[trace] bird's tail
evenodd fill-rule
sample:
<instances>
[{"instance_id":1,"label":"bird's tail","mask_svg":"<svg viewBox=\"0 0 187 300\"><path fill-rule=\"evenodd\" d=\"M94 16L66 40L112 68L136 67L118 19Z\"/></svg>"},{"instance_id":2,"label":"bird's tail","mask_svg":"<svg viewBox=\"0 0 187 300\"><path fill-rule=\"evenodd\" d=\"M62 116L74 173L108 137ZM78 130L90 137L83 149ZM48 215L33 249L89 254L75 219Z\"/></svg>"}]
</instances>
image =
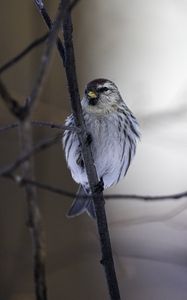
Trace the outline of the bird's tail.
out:
<instances>
[{"instance_id":1,"label":"bird's tail","mask_svg":"<svg viewBox=\"0 0 187 300\"><path fill-rule=\"evenodd\" d=\"M80 186L76 195L76 197L71 206L67 214L67 217L74 217L79 215L85 212L87 212L89 216L95 219L96 219L96 214L94 205L93 201L90 197L86 198L87 194L84 190L82 186Z\"/></svg>"}]
</instances>

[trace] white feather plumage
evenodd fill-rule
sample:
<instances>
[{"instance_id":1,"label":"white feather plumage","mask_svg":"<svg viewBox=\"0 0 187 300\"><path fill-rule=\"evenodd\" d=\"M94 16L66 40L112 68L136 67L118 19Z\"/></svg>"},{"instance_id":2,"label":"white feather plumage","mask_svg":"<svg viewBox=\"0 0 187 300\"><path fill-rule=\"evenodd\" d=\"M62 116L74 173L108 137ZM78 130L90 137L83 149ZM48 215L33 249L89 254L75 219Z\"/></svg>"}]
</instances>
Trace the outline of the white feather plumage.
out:
<instances>
[{"instance_id":1,"label":"white feather plumage","mask_svg":"<svg viewBox=\"0 0 187 300\"><path fill-rule=\"evenodd\" d=\"M87 132L92 136L91 149L97 172L99 178L102 178L105 189L116 183L125 176L131 161L136 151L136 143L139 136L139 126L135 118L122 99L115 84L109 80L99 79L88 84L87 89L93 89L93 87L99 91L103 86L108 88L108 91L102 92L99 93L99 99L96 105L89 105L87 96L85 95L82 101L83 114L87 130ZM76 182L82 185L86 193L89 193L89 186L85 169L81 154L81 150L77 134L72 131L66 130L64 133L63 142L67 163L73 178ZM74 125L74 118L71 114L66 120L65 125L70 126ZM70 215L76 215L80 213L75 211ZM85 201L85 210L88 210ZM81 214L84 209L81 208Z\"/></svg>"}]
</instances>

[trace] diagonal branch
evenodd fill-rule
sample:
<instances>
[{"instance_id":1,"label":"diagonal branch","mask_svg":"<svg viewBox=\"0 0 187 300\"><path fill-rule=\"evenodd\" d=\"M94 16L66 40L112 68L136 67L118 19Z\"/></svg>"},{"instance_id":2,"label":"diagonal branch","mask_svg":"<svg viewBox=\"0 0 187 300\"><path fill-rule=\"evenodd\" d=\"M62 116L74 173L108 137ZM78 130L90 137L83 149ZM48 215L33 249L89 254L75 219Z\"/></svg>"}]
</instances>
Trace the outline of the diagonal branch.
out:
<instances>
[{"instance_id":1,"label":"diagonal branch","mask_svg":"<svg viewBox=\"0 0 187 300\"><path fill-rule=\"evenodd\" d=\"M96 193L95 188L99 182L90 147L85 144L87 134L81 107L76 74L74 52L72 40L72 23L69 8L69 1L63 0L62 2L64 10L63 21L64 46L65 50L65 65L66 73L68 84L69 91L71 98L71 104L75 120L76 126L81 129L81 134L78 134L85 166L89 183L93 198L96 211L98 232L99 232L101 249L102 253L102 258L101 263L103 264L108 285L109 293L111 299L120 300L120 295L114 265L110 240L105 210L104 205L104 199L102 193Z\"/></svg>"},{"instance_id":2,"label":"diagonal branch","mask_svg":"<svg viewBox=\"0 0 187 300\"><path fill-rule=\"evenodd\" d=\"M7 62L3 64L0 68L0 74L1 74L17 63L32 50L36 47L40 45L47 39L48 35L48 33L37 39L31 43L17 55L11 59Z\"/></svg>"},{"instance_id":3,"label":"diagonal branch","mask_svg":"<svg viewBox=\"0 0 187 300\"><path fill-rule=\"evenodd\" d=\"M19 119L21 119L21 107L18 103L18 101L11 96L1 78L0 79L0 94L5 104L11 113Z\"/></svg>"},{"instance_id":4,"label":"diagonal branch","mask_svg":"<svg viewBox=\"0 0 187 300\"><path fill-rule=\"evenodd\" d=\"M34 146L30 146L28 150L28 147L26 152L25 150L24 152L18 159L8 166L4 167L1 171L0 169L0 176L7 175L5 174L10 174L13 172L26 161L30 159L30 157L34 155L34 154L47 148L48 148L56 143L61 139L62 135L61 133L54 137L46 139L40 142Z\"/></svg>"},{"instance_id":5,"label":"diagonal branch","mask_svg":"<svg viewBox=\"0 0 187 300\"><path fill-rule=\"evenodd\" d=\"M27 99L26 106L25 105L26 111L25 115L26 117L28 113L31 109L33 110L36 100L42 88L47 72L47 68L49 64L52 53L52 51L54 48L58 34L59 31L62 23L62 7L63 6L59 5L57 16L51 28L46 47L44 52L42 56L42 62L41 62L36 81L30 95Z\"/></svg>"},{"instance_id":6,"label":"diagonal branch","mask_svg":"<svg viewBox=\"0 0 187 300\"><path fill-rule=\"evenodd\" d=\"M19 126L19 123L12 123L10 124L4 125L0 127L0 133L2 133L8 130L16 128Z\"/></svg>"},{"instance_id":7,"label":"diagonal branch","mask_svg":"<svg viewBox=\"0 0 187 300\"><path fill-rule=\"evenodd\" d=\"M49 16L42 0L34 0L35 4L44 20L48 28L49 28L50 30L53 25L52 21ZM64 65L65 65L65 58L64 47L62 42L58 36L56 43L58 50Z\"/></svg>"},{"instance_id":8,"label":"diagonal branch","mask_svg":"<svg viewBox=\"0 0 187 300\"><path fill-rule=\"evenodd\" d=\"M49 121L40 121L34 120L36 121L31 121L31 125L38 127L47 127L53 129L66 130L66 129L74 131L78 131L78 128L75 126L67 126ZM18 123L15 123L4 125L0 127L0 133L3 132L7 131L7 130L16 128L20 126L20 123L16 122Z\"/></svg>"},{"instance_id":9,"label":"diagonal branch","mask_svg":"<svg viewBox=\"0 0 187 300\"><path fill-rule=\"evenodd\" d=\"M115 194L105 195L105 200L130 200L150 202L160 201L181 200L179 199L187 198L187 191L183 191L183 192L165 195L148 195L128 194ZM48 184L33 180L22 177L19 175L13 175L10 173L9 173L1 175L4 177L12 180L16 183L22 186L24 186L24 184L29 184L35 186L40 189L45 190L52 193L71 198L73 198L77 197L77 195L64 189L52 186ZM90 196L86 195L85 197L87 198ZM81 198L83 197L82 195Z\"/></svg>"},{"instance_id":10,"label":"diagonal branch","mask_svg":"<svg viewBox=\"0 0 187 300\"><path fill-rule=\"evenodd\" d=\"M81 1L79 0L72 0L72 2L70 4L70 10L71 12L78 3L79 2Z\"/></svg>"}]
</instances>

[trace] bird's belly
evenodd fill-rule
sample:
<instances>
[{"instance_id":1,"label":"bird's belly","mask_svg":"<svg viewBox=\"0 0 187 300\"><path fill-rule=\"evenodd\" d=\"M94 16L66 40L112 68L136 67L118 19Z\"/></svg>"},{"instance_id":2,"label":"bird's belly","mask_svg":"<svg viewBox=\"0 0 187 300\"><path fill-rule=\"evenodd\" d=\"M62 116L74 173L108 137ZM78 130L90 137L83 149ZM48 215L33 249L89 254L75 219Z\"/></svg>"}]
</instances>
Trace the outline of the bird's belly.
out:
<instances>
[{"instance_id":1,"label":"bird's belly","mask_svg":"<svg viewBox=\"0 0 187 300\"><path fill-rule=\"evenodd\" d=\"M92 148L92 152L97 172L99 178L103 177L102 178L104 182L104 187L106 188L114 184L118 181L119 173L119 171L121 167L122 149L120 141L118 137L113 135L111 138L108 135L105 140L102 136L102 139L97 139L97 146L94 142Z\"/></svg>"}]
</instances>

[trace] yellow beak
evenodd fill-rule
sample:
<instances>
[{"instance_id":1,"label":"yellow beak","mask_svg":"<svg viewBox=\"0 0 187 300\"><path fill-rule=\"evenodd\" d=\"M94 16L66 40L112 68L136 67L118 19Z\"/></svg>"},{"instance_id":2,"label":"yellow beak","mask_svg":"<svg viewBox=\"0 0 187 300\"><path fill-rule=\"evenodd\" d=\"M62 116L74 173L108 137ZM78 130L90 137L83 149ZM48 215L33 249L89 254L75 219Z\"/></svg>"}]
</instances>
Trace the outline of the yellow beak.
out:
<instances>
[{"instance_id":1,"label":"yellow beak","mask_svg":"<svg viewBox=\"0 0 187 300\"><path fill-rule=\"evenodd\" d=\"M97 96L95 92L91 91L89 91L88 94L89 97L93 99L96 98L97 98Z\"/></svg>"}]
</instances>

